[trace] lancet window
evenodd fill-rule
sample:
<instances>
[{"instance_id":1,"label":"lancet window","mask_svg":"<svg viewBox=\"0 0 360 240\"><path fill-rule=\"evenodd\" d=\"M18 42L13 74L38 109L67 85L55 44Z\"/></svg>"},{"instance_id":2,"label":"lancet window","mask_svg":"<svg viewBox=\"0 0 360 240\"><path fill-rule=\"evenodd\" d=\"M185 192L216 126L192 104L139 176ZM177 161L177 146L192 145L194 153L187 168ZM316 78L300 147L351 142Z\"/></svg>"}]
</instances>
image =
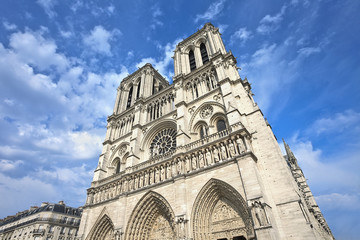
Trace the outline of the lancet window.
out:
<instances>
[{"instance_id":1,"label":"lancet window","mask_svg":"<svg viewBox=\"0 0 360 240\"><path fill-rule=\"evenodd\" d=\"M200 50L203 64L206 64L209 60L208 55L205 44L203 43L201 43L200 46Z\"/></svg>"},{"instance_id":2,"label":"lancet window","mask_svg":"<svg viewBox=\"0 0 360 240\"><path fill-rule=\"evenodd\" d=\"M138 99L140 95L141 81L141 79L138 83L137 90L136 99Z\"/></svg>"},{"instance_id":3,"label":"lancet window","mask_svg":"<svg viewBox=\"0 0 360 240\"><path fill-rule=\"evenodd\" d=\"M217 125L217 131L220 132L226 129L226 125L224 120L223 119L219 119L217 122L216 127Z\"/></svg>"},{"instance_id":4,"label":"lancet window","mask_svg":"<svg viewBox=\"0 0 360 240\"><path fill-rule=\"evenodd\" d=\"M131 88L129 90L127 104L127 109L131 107L131 103L133 91L133 86L131 86Z\"/></svg>"},{"instance_id":5,"label":"lancet window","mask_svg":"<svg viewBox=\"0 0 360 240\"><path fill-rule=\"evenodd\" d=\"M195 56L193 50L190 50L189 52L189 56L190 70L192 71L196 69L196 65Z\"/></svg>"}]
</instances>

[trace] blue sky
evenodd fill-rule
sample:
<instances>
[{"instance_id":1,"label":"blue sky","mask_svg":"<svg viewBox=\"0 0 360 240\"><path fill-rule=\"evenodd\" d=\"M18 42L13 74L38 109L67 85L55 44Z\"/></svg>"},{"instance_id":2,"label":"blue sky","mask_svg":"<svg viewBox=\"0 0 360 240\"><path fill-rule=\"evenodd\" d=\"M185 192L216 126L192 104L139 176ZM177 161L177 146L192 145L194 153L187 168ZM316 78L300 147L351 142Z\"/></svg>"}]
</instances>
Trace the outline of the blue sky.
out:
<instances>
[{"instance_id":1,"label":"blue sky","mask_svg":"<svg viewBox=\"0 0 360 240\"><path fill-rule=\"evenodd\" d=\"M169 81L173 75L173 51L177 43L202 27L204 23L211 22L220 29L226 48L234 53L241 68L240 75L248 78L252 85L255 98L272 127L279 141L283 138L289 143L302 167L317 201L337 239L356 239L360 228L358 217L360 213L360 81L359 52L360 34L360 2L352 0L334 1L330 0L248 1L243 0L177 1L159 1L137 0L128 1L42 0L35 1L19 0L2 0L0 13L0 218L45 201L55 202L62 200L73 206L79 206L83 204L97 163L105 133L106 119L112 112L117 87L122 79L147 62L152 63Z\"/></svg>"}]
</instances>

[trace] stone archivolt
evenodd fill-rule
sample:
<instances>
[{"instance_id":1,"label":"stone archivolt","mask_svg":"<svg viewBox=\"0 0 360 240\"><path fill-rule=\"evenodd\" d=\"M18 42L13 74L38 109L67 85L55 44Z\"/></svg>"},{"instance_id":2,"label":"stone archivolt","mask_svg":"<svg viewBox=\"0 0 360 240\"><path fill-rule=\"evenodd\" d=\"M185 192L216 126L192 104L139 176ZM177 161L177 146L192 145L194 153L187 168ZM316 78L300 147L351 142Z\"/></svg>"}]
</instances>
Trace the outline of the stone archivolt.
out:
<instances>
[{"instance_id":1,"label":"stone archivolt","mask_svg":"<svg viewBox=\"0 0 360 240\"><path fill-rule=\"evenodd\" d=\"M192 215L191 217L192 221L193 236L195 240L202 239L216 239L225 238L230 239L242 236L248 239L254 236L254 231L251 219L251 216L246 203L242 196L230 185L222 181L215 179L211 179L201 190L198 195L193 206Z\"/></svg>"},{"instance_id":2,"label":"stone archivolt","mask_svg":"<svg viewBox=\"0 0 360 240\"><path fill-rule=\"evenodd\" d=\"M176 236L175 223L174 221L175 217L174 213L169 204L160 194L150 191L140 200L134 209L130 217L126 231L125 236L126 240L134 240L143 239L156 240L175 239Z\"/></svg>"},{"instance_id":3,"label":"stone archivolt","mask_svg":"<svg viewBox=\"0 0 360 240\"><path fill-rule=\"evenodd\" d=\"M94 225L93 229L90 232L86 240L113 240L115 236L114 231L114 226L110 218L105 214L94 224Z\"/></svg>"}]
</instances>

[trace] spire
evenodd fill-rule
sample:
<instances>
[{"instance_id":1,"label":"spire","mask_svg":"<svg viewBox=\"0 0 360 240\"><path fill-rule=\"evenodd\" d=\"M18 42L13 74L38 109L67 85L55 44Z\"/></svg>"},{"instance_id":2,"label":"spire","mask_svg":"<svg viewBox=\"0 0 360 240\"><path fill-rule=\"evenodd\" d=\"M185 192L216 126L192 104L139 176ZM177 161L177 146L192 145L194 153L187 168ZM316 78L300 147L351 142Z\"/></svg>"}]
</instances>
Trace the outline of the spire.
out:
<instances>
[{"instance_id":1,"label":"spire","mask_svg":"<svg viewBox=\"0 0 360 240\"><path fill-rule=\"evenodd\" d=\"M296 158L291 150L289 146L285 141L286 140L282 139L283 141L286 153L289 163L293 166L298 167L297 159Z\"/></svg>"}]
</instances>

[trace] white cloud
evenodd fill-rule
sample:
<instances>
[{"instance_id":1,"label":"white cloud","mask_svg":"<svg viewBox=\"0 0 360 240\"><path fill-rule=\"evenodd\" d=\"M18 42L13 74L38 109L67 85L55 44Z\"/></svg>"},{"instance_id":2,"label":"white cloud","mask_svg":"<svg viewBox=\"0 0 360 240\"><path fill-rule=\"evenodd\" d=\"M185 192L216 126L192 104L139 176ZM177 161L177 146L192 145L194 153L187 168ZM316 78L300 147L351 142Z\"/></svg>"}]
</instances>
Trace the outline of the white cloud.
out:
<instances>
[{"instance_id":1,"label":"white cloud","mask_svg":"<svg viewBox=\"0 0 360 240\"><path fill-rule=\"evenodd\" d=\"M17 29L17 25L9 23L10 22L5 21L4 20L3 25L5 29L10 31L15 30Z\"/></svg>"},{"instance_id":2,"label":"white cloud","mask_svg":"<svg viewBox=\"0 0 360 240\"><path fill-rule=\"evenodd\" d=\"M65 38L69 38L73 36L73 33L70 31L66 31L60 30L60 32L61 36Z\"/></svg>"},{"instance_id":3,"label":"white cloud","mask_svg":"<svg viewBox=\"0 0 360 240\"><path fill-rule=\"evenodd\" d=\"M178 43L183 40L179 39L177 39L172 43L168 43L164 46L158 45L158 46L163 52L161 57L159 61L158 61L153 58L145 58L141 59L139 63L136 64L136 67L140 68L141 67L148 63L152 64L154 68L160 72L164 77L168 78L168 80L172 80L171 79L173 72L172 70L169 70L169 66L171 66L173 62L173 51Z\"/></svg>"},{"instance_id":4,"label":"white cloud","mask_svg":"<svg viewBox=\"0 0 360 240\"><path fill-rule=\"evenodd\" d=\"M260 24L257 29L257 32L261 34L267 34L276 30L280 27L279 25L283 18L284 13L285 15L286 6L283 6L280 11L280 12L275 15L271 16L272 15L267 15L260 20Z\"/></svg>"},{"instance_id":5,"label":"white cloud","mask_svg":"<svg viewBox=\"0 0 360 240\"><path fill-rule=\"evenodd\" d=\"M211 20L215 18L218 14L220 14L224 7L226 0L218 0L214 2L213 2L206 11L202 14L197 14L195 19L194 22L196 23L200 21L201 20Z\"/></svg>"},{"instance_id":6,"label":"white cloud","mask_svg":"<svg viewBox=\"0 0 360 240\"><path fill-rule=\"evenodd\" d=\"M37 0L37 2L44 10L49 17L52 18L56 16L56 12L53 9L56 4L57 4L57 0Z\"/></svg>"},{"instance_id":7,"label":"white cloud","mask_svg":"<svg viewBox=\"0 0 360 240\"><path fill-rule=\"evenodd\" d=\"M332 193L328 194L320 195L316 197L315 198L318 204L322 208L329 210L349 210L353 211L356 210L360 210L360 196L358 193L350 194L344 193L346 194Z\"/></svg>"},{"instance_id":8,"label":"white cloud","mask_svg":"<svg viewBox=\"0 0 360 240\"><path fill-rule=\"evenodd\" d=\"M319 53L321 51L320 47L305 47L298 50L299 55L300 54L306 56L306 57L316 53Z\"/></svg>"},{"instance_id":9,"label":"white cloud","mask_svg":"<svg viewBox=\"0 0 360 240\"><path fill-rule=\"evenodd\" d=\"M225 32L229 25L225 24L218 24L217 27L218 27L221 34L223 34Z\"/></svg>"},{"instance_id":10,"label":"white cloud","mask_svg":"<svg viewBox=\"0 0 360 240\"><path fill-rule=\"evenodd\" d=\"M311 134L316 133L314 134L318 135L326 133L341 133L345 131L343 130L350 129L351 129L353 133L354 131L358 132L360 129L359 125L360 123L360 113L350 109L343 112L334 114L330 117L321 118L316 120L306 132L307 134Z\"/></svg>"},{"instance_id":11,"label":"white cloud","mask_svg":"<svg viewBox=\"0 0 360 240\"><path fill-rule=\"evenodd\" d=\"M1 160L0 161L0 171L8 171L16 169L19 165L23 164L23 161L19 160L13 161L3 159Z\"/></svg>"},{"instance_id":12,"label":"white cloud","mask_svg":"<svg viewBox=\"0 0 360 240\"><path fill-rule=\"evenodd\" d=\"M48 40L44 38L40 32L24 31L26 32L18 32L11 35L9 44L17 55L16 57L29 64L31 64L39 68L39 70L47 70L51 67L55 67L59 71L65 70L69 63L66 57L62 54L57 53L57 46L52 40Z\"/></svg>"},{"instance_id":13,"label":"white cloud","mask_svg":"<svg viewBox=\"0 0 360 240\"><path fill-rule=\"evenodd\" d=\"M59 195L58 191L50 184L28 176L19 179L6 176L0 172L0 195L2 196L0 199L0 211L3 216L14 214L14 209L18 209L19 211L27 209L32 205L36 205L44 201L50 200L54 201Z\"/></svg>"},{"instance_id":14,"label":"white cloud","mask_svg":"<svg viewBox=\"0 0 360 240\"><path fill-rule=\"evenodd\" d=\"M303 139L304 140L299 139L296 133L288 142L298 161L303 171L305 176L308 180L309 185L315 195L315 196L320 195L324 192L327 194L331 193L346 195L351 195L359 189L360 176L358 173L360 170L360 166L358 163L358 157L360 153L360 149L355 149L344 152L334 156L325 156L321 149L314 149L311 141Z\"/></svg>"},{"instance_id":15,"label":"white cloud","mask_svg":"<svg viewBox=\"0 0 360 240\"><path fill-rule=\"evenodd\" d=\"M95 52L103 54L110 56L111 55L111 48L110 41L113 40L116 35L120 35L122 33L117 29L115 29L111 31L108 31L105 29L100 25L99 25L94 27L94 28L89 35L84 36L83 41L85 45L89 47Z\"/></svg>"},{"instance_id":16,"label":"white cloud","mask_svg":"<svg viewBox=\"0 0 360 240\"><path fill-rule=\"evenodd\" d=\"M236 40L239 40L241 45L245 44L245 42L253 37L252 32L247 30L246 28L241 28L235 32L231 37L230 40L231 44L234 44Z\"/></svg>"}]
</instances>

